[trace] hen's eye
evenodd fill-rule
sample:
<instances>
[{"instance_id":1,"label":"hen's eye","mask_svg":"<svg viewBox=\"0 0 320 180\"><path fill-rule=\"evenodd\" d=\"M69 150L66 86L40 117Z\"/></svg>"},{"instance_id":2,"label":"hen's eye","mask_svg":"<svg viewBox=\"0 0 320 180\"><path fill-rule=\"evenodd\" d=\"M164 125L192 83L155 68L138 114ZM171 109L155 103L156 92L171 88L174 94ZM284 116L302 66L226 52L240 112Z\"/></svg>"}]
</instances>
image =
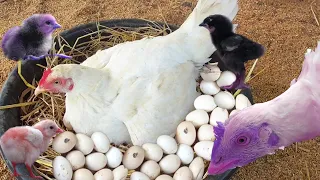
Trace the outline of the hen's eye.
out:
<instances>
[{"instance_id":1,"label":"hen's eye","mask_svg":"<svg viewBox=\"0 0 320 180\"><path fill-rule=\"evenodd\" d=\"M237 140L237 144L241 145L245 145L249 143L250 139L245 136L240 136Z\"/></svg>"},{"instance_id":2,"label":"hen's eye","mask_svg":"<svg viewBox=\"0 0 320 180\"><path fill-rule=\"evenodd\" d=\"M44 22L48 25L50 25L52 23L49 21Z\"/></svg>"},{"instance_id":3,"label":"hen's eye","mask_svg":"<svg viewBox=\"0 0 320 180\"><path fill-rule=\"evenodd\" d=\"M60 84L60 82L59 81L55 81L54 84Z\"/></svg>"},{"instance_id":4,"label":"hen's eye","mask_svg":"<svg viewBox=\"0 0 320 180\"><path fill-rule=\"evenodd\" d=\"M55 127L51 126L48 128L52 129Z\"/></svg>"}]
</instances>

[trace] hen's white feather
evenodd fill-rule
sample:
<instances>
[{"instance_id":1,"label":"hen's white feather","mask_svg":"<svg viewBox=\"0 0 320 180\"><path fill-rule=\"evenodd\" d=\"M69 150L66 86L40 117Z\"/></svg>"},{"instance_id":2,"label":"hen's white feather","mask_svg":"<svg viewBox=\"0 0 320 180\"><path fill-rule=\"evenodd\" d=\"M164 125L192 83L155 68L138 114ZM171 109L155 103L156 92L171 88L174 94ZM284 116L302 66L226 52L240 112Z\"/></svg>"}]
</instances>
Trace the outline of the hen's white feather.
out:
<instances>
[{"instance_id":1,"label":"hen's white feather","mask_svg":"<svg viewBox=\"0 0 320 180\"><path fill-rule=\"evenodd\" d=\"M67 77L71 76L76 83L74 89L66 95L66 113L64 118L71 124L76 132L90 134L96 131L104 132L114 143L131 142L137 146L147 142L156 142L156 138L160 135L167 134L173 135L177 126L193 108L193 101L199 95L196 91L196 79L199 75L198 68L208 61L211 54L216 50L211 41L209 31L198 25L208 16L214 14L222 14L233 20L238 11L237 0L200 0L193 11L179 29L170 34L165 36L146 38L137 41L121 43L111 48L99 51L82 63L80 67L72 67L74 73L69 73ZM71 66L67 65L60 65L52 69L57 69Z\"/></svg>"}]
</instances>

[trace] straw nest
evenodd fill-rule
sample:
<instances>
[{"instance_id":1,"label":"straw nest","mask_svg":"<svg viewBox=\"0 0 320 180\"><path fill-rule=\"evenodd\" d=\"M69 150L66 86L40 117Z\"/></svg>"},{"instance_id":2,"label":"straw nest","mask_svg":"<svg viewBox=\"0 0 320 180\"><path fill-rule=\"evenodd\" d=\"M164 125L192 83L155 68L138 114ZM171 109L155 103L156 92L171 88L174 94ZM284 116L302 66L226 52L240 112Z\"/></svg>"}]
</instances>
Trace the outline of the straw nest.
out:
<instances>
[{"instance_id":1,"label":"straw nest","mask_svg":"<svg viewBox=\"0 0 320 180\"><path fill-rule=\"evenodd\" d=\"M108 48L120 43L128 41L132 41L141 39L145 37L165 35L172 31L167 25L161 26L153 22L156 27L148 27L136 28L129 30L128 29L119 27L115 28L110 28L97 23L97 32L89 32L84 36L78 38L73 46L72 46L64 39L60 36L56 37L61 48L57 50L52 47L52 53L61 53L74 57L71 59L62 59L46 57L47 67L44 67L38 64L37 65L43 68L51 67L51 68L59 64L69 64L76 63L78 64L84 60L97 52L97 50ZM35 97L34 90L38 83L34 78L31 84L27 83L21 74L21 61L18 64L18 73L28 88L23 91L19 100L20 104L9 105L0 107L0 109L4 109L17 107L21 107L21 120L23 125L32 125L38 122L42 119L53 119L59 126L65 130L68 130L63 123L63 118L65 111L65 96L62 94L57 94L45 93ZM54 179L53 175L52 162L55 157L61 155L53 150L51 144L47 151L41 155L34 165L35 170L44 178L50 180ZM124 153L131 145L123 145L118 147ZM90 37L90 41L82 43L77 43L81 39ZM250 70L246 80L247 83L254 67L257 61L256 61ZM205 160L205 173L208 168L209 162ZM127 180L134 171L134 170L128 172ZM233 95L235 96L240 92L239 90ZM208 174L206 173L203 178L204 180ZM67 48L67 52L63 50Z\"/></svg>"}]
</instances>

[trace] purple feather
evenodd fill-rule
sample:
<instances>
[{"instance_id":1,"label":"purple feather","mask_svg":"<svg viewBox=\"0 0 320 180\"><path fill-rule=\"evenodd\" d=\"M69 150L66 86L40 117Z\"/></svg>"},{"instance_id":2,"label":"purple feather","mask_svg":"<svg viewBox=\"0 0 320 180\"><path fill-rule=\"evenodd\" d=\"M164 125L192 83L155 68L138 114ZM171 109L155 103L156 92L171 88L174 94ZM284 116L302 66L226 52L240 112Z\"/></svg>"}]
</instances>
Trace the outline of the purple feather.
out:
<instances>
[{"instance_id":1,"label":"purple feather","mask_svg":"<svg viewBox=\"0 0 320 180\"><path fill-rule=\"evenodd\" d=\"M213 152L215 152L221 143L221 141L222 141L225 130L225 128L223 124L223 123L218 121L217 124L217 126L213 126L213 130L215 135L215 139L216 138L214 142L214 146L212 150L212 155L216 153ZM214 158L215 157L211 156L212 160L214 160Z\"/></svg>"}]
</instances>

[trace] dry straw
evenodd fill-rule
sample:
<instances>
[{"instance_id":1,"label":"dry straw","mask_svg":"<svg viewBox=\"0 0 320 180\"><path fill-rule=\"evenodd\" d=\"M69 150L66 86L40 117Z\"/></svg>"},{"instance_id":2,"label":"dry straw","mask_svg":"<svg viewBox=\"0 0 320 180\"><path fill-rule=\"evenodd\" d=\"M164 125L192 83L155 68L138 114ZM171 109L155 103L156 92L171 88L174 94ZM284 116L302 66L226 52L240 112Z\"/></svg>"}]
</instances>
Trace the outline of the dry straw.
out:
<instances>
[{"instance_id":1,"label":"dry straw","mask_svg":"<svg viewBox=\"0 0 320 180\"><path fill-rule=\"evenodd\" d=\"M60 36L57 36L58 43L61 48L57 51L52 47L52 53L61 53L74 57L71 59L66 59L58 60L57 57L51 58L46 56L47 66L51 68L59 64L64 64L79 63L97 52L97 50L108 48L120 43L128 41L132 41L152 36L153 37L162 35L166 35L168 31L171 32L171 29L166 25L162 26L152 22L155 27L148 27L136 28L132 30L128 30L120 27L114 28L110 28L97 23L97 32L89 32L84 36L78 38L72 47L65 39ZM36 79L30 84L25 80L21 74L21 61L18 64L18 73L28 88L23 91L20 97L19 104L8 105L0 107L0 110L11 108L20 107L21 109L21 120L23 125L32 125L45 118L52 119L63 129L68 130L63 123L63 118L65 111L65 96L61 94L44 93L35 97L34 90L37 85ZM44 178L49 180L53 180L52 162L55 157L61 155L54 151L50 146L46 152L41 155L34 165L37 172ZM123 153L127 150L129 146L122 145L118 147ZM257 62L256 60L248 75L246 81L248 81ZM90 41L79 43L79 40L90 37ZM205 160L206 171L210 162L206 161ZM127 180L129 178L133 171L129 171ZM65 47L69 49L67 52L63 52ZM207 172L203 178L204 180L207 176ZM47 68L40 65L37 65L43 68ZM235 92L240 94L240 91Z\"/></svg>"}]
</instances>

